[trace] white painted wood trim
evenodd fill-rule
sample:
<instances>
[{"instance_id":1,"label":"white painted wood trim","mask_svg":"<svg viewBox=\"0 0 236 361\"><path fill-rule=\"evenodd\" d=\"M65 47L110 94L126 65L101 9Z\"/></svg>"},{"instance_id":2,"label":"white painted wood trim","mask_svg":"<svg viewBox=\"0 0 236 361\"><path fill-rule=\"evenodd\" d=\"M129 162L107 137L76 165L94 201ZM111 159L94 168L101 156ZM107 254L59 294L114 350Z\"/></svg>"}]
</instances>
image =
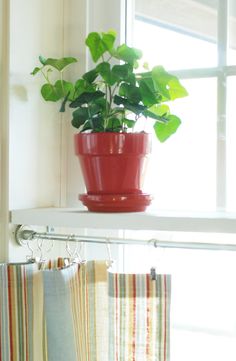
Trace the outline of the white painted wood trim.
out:
<instances>
[{"instance_id":1,"label":"white painted wood trim","mask_svg":"<svg viewBox=\"0 0 236 361\"><path fill-rule=\"evenodd\" d=\"M226 208L226 140L226 102L227 100L226 95L227 87L226 89L227 76L225 72L221 72L218 76L217 83L217 155L216 174L217 172L216 206L218 210L222 210ZM227 42L228 38L228 31L227 27L228 21L228 0L223 1L225 2L219 1L218 4L218 40L217 45L218 49L218 67L227 67L227 50L228 46Z\"/></svg>"},{"instance_id":2,"label":"white painted wood trim","mask_svg":"<svg viewBox=\"0 0 236 361\"><path fill-rule=\"evenodd\" d=\"M62 227L70 227L78 229L89 229L132 230L169 231L167 232L199 232L222 233L236 233L236 214L220 212L214 213L191 213L155 212L119 213L95 213L81 210L75 208L71 209L59 208L40 208L36 209L13 210L10 214L10 221L15 225L49 226Z\"/></svg>"},{"instance_id":3,"label":"white painted wood trim","mask_svg":"<svg viewBox=\"0 0 236 361\"><path fill-rule=\"evenodd\" d=\"M9 0L0 0L0 31L1 29L0 38L0 85L1 83L0 92L0 176L0 247L0 262L6 261L8 258L8 241L9 237L8 224L9 191L9 119Z\"/></svg>"}]
</instances>

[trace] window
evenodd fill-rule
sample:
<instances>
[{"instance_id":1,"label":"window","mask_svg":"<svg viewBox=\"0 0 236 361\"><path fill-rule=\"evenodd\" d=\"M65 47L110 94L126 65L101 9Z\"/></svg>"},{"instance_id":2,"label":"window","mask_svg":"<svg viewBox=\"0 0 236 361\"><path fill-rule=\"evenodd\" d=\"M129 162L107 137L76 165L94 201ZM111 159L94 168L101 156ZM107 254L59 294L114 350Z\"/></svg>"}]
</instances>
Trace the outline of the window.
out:
<instances>
[{"instance_id":1,"label":"window","mask_svg":"<svg viewBox=\"0 0 236 361\"><path fill-rule=\"evenodd\" d=\"M236 61L236 0L134 0L132 10L132 28L130 18L127 34L128 43L143 50L144 60L149 63L150 68L155 65L162 65L169 71L176 74L189 92L189 97L174 101L170 106L172 112L180 116L183 123L176 134L163 144L153 141L153 151L144 190L155 195L154 209L163 209L201 211L214 211L236 212L236 206L236 159L235 136L236 132L235 111ZM123 263L125 272L148 272L152 266L156 266L159 273L172 273L171 361L209 361L233 361L236 357L236 320L235 303L236 299L235 274L235 252L186 249L151 248L139 246L125 246ZM223 244L229 242L235 243L235 235L209 234L161 234L137 234L126 232L126 237L152 238L192 242L218 242Z\"/></svg>"},{"instance_id":2,"label":"window","mask_svg":"<svg viewBox=\"0 0 236 361\"><path fill-rule=\"evenodd\" d=\"M236 70L236 44L235 40L236 20L236 3L232 0L225 1L215 0L161 0L149 1L135 0L133 11L133 27L128 26L128 42L134 46L143 50L143 60L149 63L150 68L154 65L162 65L169 71L178 75L189 93L189 97L174 101L170 106L173 113L179 115L183 123L176 134L163 144L153 141L153 153L149 168L149 172L145 186L145 191L154 194L155 198L152 208L200 211L214 211L218 210L231 211L236 211L236 194L234 185L236 180L235 163L235 157L236 151L234 137L235 132L234 107L234 90Z\"/></svg>"},{"instance_id":3,"label":"window","mask_svg":"<svg viewBox=\"0 0 236 361\"><path fill-rule=\"evenodd\" d=\"M235 252L217 251L189 250L159 249L154 250L145 246L137 246L135 250L135 257L133 246L125 246L125 272L149 272L150 266L155 265L158 273L168 273L172 274L171 319L171 326L170 361L206 361L210 360L219 361L234 361L236 357L236 315L235 308L236 296L235 277L236 271Z\"/></svg>"}]
</instances>

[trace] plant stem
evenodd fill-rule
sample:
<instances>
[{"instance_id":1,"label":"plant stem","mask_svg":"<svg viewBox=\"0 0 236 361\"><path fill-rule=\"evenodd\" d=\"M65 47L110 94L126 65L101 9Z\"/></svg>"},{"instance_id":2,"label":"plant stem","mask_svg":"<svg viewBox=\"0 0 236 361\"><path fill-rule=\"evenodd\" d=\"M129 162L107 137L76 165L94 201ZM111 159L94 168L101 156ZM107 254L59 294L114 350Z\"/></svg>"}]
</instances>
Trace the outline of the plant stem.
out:
<instances>
[{"instance_id":1,"label":"plant stem","mask_svg":"<svg viewBox=\"0 0 236 361\"><path fill-rule=\"evenodd\" d=\"M48 75L47 77L44 72L43 72L41 68L41 73L42 73L46 81L51 85Z\"/></svg>"},{"instance_id":2,"label":"plant stem","mask_svg":"<svg viewBox=\"0 0 236 361\"><path fill-rule=\"evenodd\" d=\"M62 88L64 97L66 96L64 87L63 78L63 73L64 72L60 71L60 75L61 83Z\"/></svg>"},{"instance_id":3,"label":"plant stem","mask_svg":"<svg viewBox=\"0 0 236 361\"><path fill-rule=\"evenodd\" d=\"M111 95L112 99L113 98L116 90L118 86L118 84L114 85Z\"/></svg>"},{"instance_id":4,"label":"plant stem","mask_svg":"<svg viewBox=\"0 0 236 361\"><path fill-rule=\"evenodd\" d=\"M105 84L105 89L106 105L106 114L104 122L104 130L105 132L108 124L107 118L108 120L109 109L108 94L108 86L109 85Z\"/></svg>"},{"instance_id":5,"label":"plant stem","mask_svg":"<svg viewBox=\"0 0 236 361\"><path fill-rule=\"evenodd\" d=\"M112 104L113 94L112 93L111 86L108 86L109 98L109 105L110 103L109 110L109 114L111 109Z\"/></svg>"},{"instance_id":6,"label":"plant stem","mask_svg":"<svg viewBox=\"0 0 236 361\"><path fill-rule=\"evenodd\" d=\"M88 114L90 123L92 127L93 130L94 128L94 126L91 113L90 110L89 103L88 105L88 109L87 107L88 111Z\"/></svg>"}]
</instances>

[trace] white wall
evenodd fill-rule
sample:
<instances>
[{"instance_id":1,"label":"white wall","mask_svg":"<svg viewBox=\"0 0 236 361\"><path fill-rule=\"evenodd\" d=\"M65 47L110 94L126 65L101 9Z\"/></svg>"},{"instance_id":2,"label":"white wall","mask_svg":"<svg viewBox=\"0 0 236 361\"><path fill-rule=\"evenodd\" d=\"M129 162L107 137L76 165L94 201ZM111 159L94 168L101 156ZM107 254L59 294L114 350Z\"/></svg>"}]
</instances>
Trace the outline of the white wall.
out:
<instances>
[{"instance_id":1,"label":"white wall","mask_svg":"<svg viewBox=\"0 0 236 361\"><path fill-rule=\"evenodd\" d=\"M38 76L33 77L29 74L38 63L38 56L52 57L73 56L78 57L79 62L68 75L69 77L80 76L89 66L84 42L86 35L89 31L105 31L113 27L120 33L121 23L125 21L124 12L124 0L99 0L49 0L11 0L9 12L10 23L7 14L8 0L0 0L1 28L0 42L1 60L1 84L6 84L0 90L5 95L0 97L1 133L1 206L0 221L1 239L0 256L1 260L24 261L26 250L17 246L12 238L8 241L8 209L13 209L43 207L63 207L67 206L81 207L78 201L78 194L84 192L84 186L78 162L74 155L73 136L74 132L70 124L70 114L62 115L58 112L59 104L47 103L40 98L40 87L43 83L43 79ZM8 100L9 102L9 144L8 141ZM59 246L55 250L55 254L60 254ZM9 80L9 98L7 91L7 84ZM9 183L8 180L8 166L9 168ZM109 12L115 16L108 16ZM9 149L9 163L8 160L8 147ZM9 59L7 53L9 47Z\"/></svg>"}]
</instances>

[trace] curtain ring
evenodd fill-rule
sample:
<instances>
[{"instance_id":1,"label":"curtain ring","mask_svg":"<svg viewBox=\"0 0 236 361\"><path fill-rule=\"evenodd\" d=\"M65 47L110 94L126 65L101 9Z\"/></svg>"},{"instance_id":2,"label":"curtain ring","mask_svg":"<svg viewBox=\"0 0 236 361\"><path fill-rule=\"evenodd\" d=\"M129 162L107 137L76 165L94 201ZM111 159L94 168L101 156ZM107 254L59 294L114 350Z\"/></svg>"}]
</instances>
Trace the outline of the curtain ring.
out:
<instances>
[{"instance_id":1,"label":"curtain ring","mask_svg":"<svg viewBox=\"0 0 236 361\"><path fill-rule=\"evenodd\" d=\"M74 258L77 253L78 249L78 242L76 242L76 246L73 252L71 249L69 244L70 240L75 236L72 234L68 236L66 243L66 250L70 258Z\"/></svg>"},{"instance_id":2,"label":"curtain ring","mask_svg":"<svg viewBox=\"0 0 236 361\"><path fill-rule=\"evenodd\" d=\"M45 259L43 253L48 253L53 249L54 245L54 241L52 238L50 246L46 249L43 250L43 246L45 242L45 240L41 239L37 239L37 243L38 249L40 253L40 262L45 262Z\"/></svg>"},{"instance_id":3,"label":"curtain ring","mask_svg":"<svg viewBox=\"0 0 236 361\"><path fill-rule=\"evenodd\" d=\"M27 263L28 262L34 263L35 261L34 253L34 249L30 246L30 240L27 240L26 244L28 249L29 249L29 250L31 254L26 256Z\"/></svg>"},{"instance_id":4,"label":"curtain ring","mask_svg":"<svg viewBox=\"0 0 236 361\"><path fill-rule=\"evenodd\" d=\"M78 246L76 250L74 255L76 260L77 257L79 263L81 264L86 262L85 258L84 260L83 257L81 255L82 246L84 249L84 242L80 242L78 241L76 242Z\"/></svg>"}]
</instances>

